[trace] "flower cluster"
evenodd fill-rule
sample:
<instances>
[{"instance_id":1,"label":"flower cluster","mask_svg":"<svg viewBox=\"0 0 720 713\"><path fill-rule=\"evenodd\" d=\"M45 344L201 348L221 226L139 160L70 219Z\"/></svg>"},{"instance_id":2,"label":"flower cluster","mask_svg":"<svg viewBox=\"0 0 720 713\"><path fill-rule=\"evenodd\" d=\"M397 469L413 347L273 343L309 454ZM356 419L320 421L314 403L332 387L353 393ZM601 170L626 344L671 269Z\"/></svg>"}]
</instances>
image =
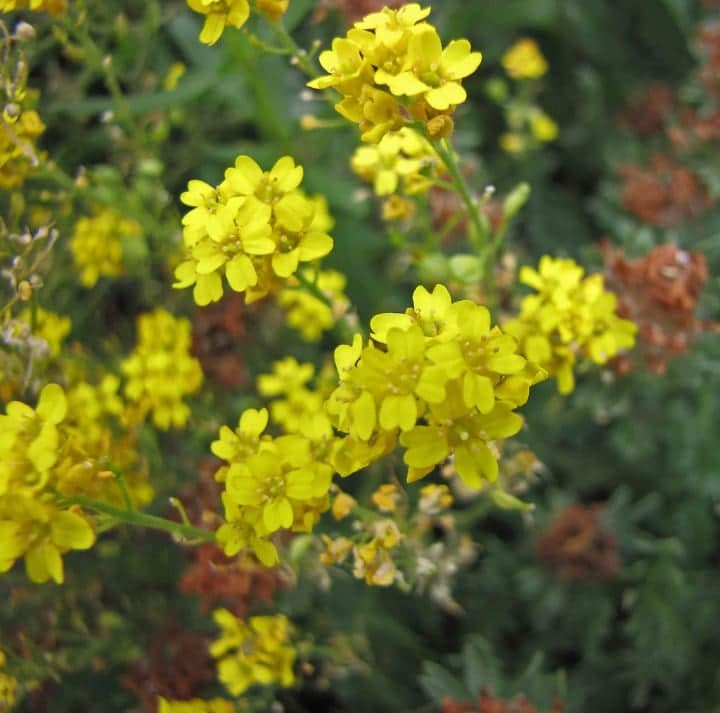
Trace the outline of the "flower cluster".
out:
<instances>
[{"instance_id":1,"label":"flower cluster","mask_svg":"<svg viewBox=\"0 0 720 713\"><path fill-rule=\"evenodd\" d=\"M0 115L0 188L7 189L12 189L21 187L27 175L40 161L34 144L44 131L45 127L37 112L31 109L18 109L16 113L12 114L6 108Z\"/></svg>"},{"instance_id":2,"label":"flower cluster","mask_svg":"<svg viewBox=\"0 0 720 713\"><path fill-rule=\"evenodd\" d=\"M18 315L18 319L31 327L33 335L46 343L48 355L56 358L60 353L64 341L71 330L72 324L69 317L60 315L39 306L34 309L26 308Z\"/></svg>"},{"instance_id":3,"label":"flower cluster","mask_svg":"<svg viewBox=\"0 0 720 713\"><path fill-rule=\"evenodd\" d=\"M243 550L251 550L266 567L278 563L278 553L270 537L279 530L309 531L328 507L328 493L333 472L322 453L318 454L331 432L315 441L298 434L289 434L272 439L269 435L262 436L269 417L266 408L259 411L249 409L242 414L237 428L233 431L227 427L221 428L220 439L212 444L214 454L228 461L229 465L219 470L218 475L226 483L222 497L226 521L217 532L217 538L229 557Z\"/></svg>"},{"instance_id":4,"label":"flower cluster","mask_svg":"<svg viewBox=\"0 0 720 713\"><path fill-rule=\"evenodd\" d=\"M241 28L249 18L250 12L250 4L248 0L187 0L189 7L196 12L206 16L199 38L202 43L213 46L221 37L226 27ZM271 21L277 21L284 15L289 5L289 0L255 0L256 8Z\"/></svg>"},{"instance_id":5,"label":"flower cluster","mask_svg":"<svg viewBox=\"0 0 720 713\"><path fill-rule=\"evenodd\" d=\"M338 318L349 308L349 301L344 293L346 279L344 275L334 270L321 270L316 276L310 275L308 271L302 271L303 276L317 288L332 303L332 307L306 290L295 287L286 287L278 293L277 301L286 311L287 323L299 331L303 339L310 342L319 341L323 332L333 328Z\"/></svg>"},{"instance_id":6,"label":"flower cluster","mask_svg":"<svg viewBox=\"0 0 720 713\"><path fill-rule=\"evenodd\" d=\"M59 14L65 10L66 4L66 0L0 0L0 12L10 12L20 10L30 10L39 12L42 11L55 15Z\"/></svg>"},{"instance_id":7,"label":"flower cluster","mask_svg":"<svg viewBox=\"0 0 720 713\"><path fill-rule=\"evenodd\" d=\"M605 290L603 276L596 274L585 277L583 268L570 259L558 259L545 255L540 261L538 270L526 266L521 269L519 281L534 288L537 292L523 299L519 316L503 325L504 329L519 340L523 354L556 378L559 392L563 394L571 393L575 384L573 368L578 357L585 357L600 365L605 364L622 350L631 348L635 342L636 325L632 322L616 315L617 299L613 293Z\"/></svg>"},{"instance_id":8,"label":"flower cluster","mask_svg":"<svg viewBox=\"0 0 720 713\"><path fill-rule=\"evenodd\" d=\"M67 415L65 423L75 436L65 444L62 477L58 489L66 496L81 494L119 506L124 505L127 497L135 507L142 507L151 501L154 491L149 483L147 470L137 451L138 425L128 407L120 396L120 378L113 374L105 374L97 385L84 380L74 380L67 390ZM122 473L123 490L117 486L117 473Z\"/></svg>"},{"instance_id":9,"label":"flower cluster","mask_svg":"<svg viewBox=\"0 0 720 713\"><path fill-rule=\"evenodd\" d=\"M622 203L624 208L645 224L663 227L672 227L699 216L712 206L712 200L707 189L698 175L669 156L655 153L651 158L647 167L628 163L621 166L619 170L623 182L622 189Z\"/></svg>"},{"instance_id":10,"label":"flower cluster","mask_svg":"<svg viewBox=\"0 0 720 713\"><path fill-rule=\"evenodd\" d=\"M379 196L386 196L399 192L409 196L427 192L432 185L432 172L439 170L439 161L430 143L416 131L408 127L404 127L399 130L385 134L376 144L358 147L351 159L351 165L356 174L366 181L373 184L374 193Z\"/></svg>"},{"instance_id":11,"label":"flower cluster","mask_svg":"<svg viewBox=\"0 0 720 713\"><path fill-rule=\"evenodd\" d=\"M391 586L401 575L392 557L392 550L398 546L403 538L397 524L393 519L383 518L368 523L360 530L359 543L347 537L338 537L333 539L323 533L322 538L325 550L320 557L320 562L325 565L343 564L352 553L353 559L352 571L355 578L362 579L370 586Z\"/></svg>"},{"instance_id":12,"label":"flower cluster","mask_svg":"<svg viewBox=\"0 0 720 713\"><path fill-rule=\"evenodd\" d=\"M285 687L292 686L295 680L293 669L296 656L296 651L289 641L292 630L289 620L284 615L250 617L247 621L240 620L228 611L221 609L214 612L215 621L221 629L221 636L210 645L210 652L218 661L218 677L232 695L239 696L254 684L267 685L275 684Z\"/></svg>"},{"instance_id":13,"label":"flower cluster","mask_svg":"<svg viewBox=\"0 0 720 713\"><path fill-rule=\"evenodd\" d=\"M28 576L33 581L42 583L52 579L60 584L63 580L62 554L74 549L81 550L90 548L96 539L92 524L79 512L57 506L52 492L60 486L62 471L67 468L67 458L64 453L68 435L60 426L67 416L67 399L61 387L56 384L49 384L42 390L36 409L17 400L7 404L6 415L0 415L0 573L9 570L18 558L24 557Z\"/></svg>"},{"instance_id":14,"label":"flower cluster","mask_svg":"<svg viewBox=\"0 0 720 713\"><path fill-rule=\"evenodd\" d=\"M500 136L500 145L503 150L512 154L521 154L538 148L544 143L555 141L559 132L556 122L537 105L533 96L537 91L537 80L546 74L549 66L536 42L525 37L507 50L500 61L510 79L517 83L512 91L504 80L497 78L489 81L486 86L490 96L502 106L509 129Z\"/></svg>"},{"instance_id":15,"label":"flower cluster","mask_svg":"<svg viewBox=\"0 0 720 713\"><path fill-rule=\"evenodd\" d=\"M491 324L488 309L468 300L453 302L446 288L438 284L431 293L419 286L413 294L414 307L401 314L378 314L371 320L372 340L365 345L358 334L351 345L337 347L334 358L341 383L328 400L327 411L333 416L335 427L346 435L336 452L335 467L343 476L356 471L395 447L398 440L404 448L409 482L422 478L452 455L456 470L466 484L475 489L497 478L498 468L493 442L516 434L523 424L515 409L527 401L530 387L542 373L519 352L516 340Z\"/></svg>"},{"instance_id":16,"label":"flower cluster","mask_svg":"<svg viewBox=\"0 0 720 713\"><path fill-rule=\"evenodd\" d=\"M538 559L548 569L564 579L573 580L608 580L617 577L621 566L617 540L613 533L609 532L602 522L602 508L598 506L584 506L575 504L568 506L559 512L539 538L536 550Z\"/></svg>"},{"instance_id":17,"label":"flower cluster","mask_svg":"<svg viewBox=\"0 0 720 713\"><path fill-rule=\"evenodd\" d=\"M124 390L126 398L137 406L141 418L151 412L154 425L164 431L172 427L181 427L187 423L191 412L183 397L196 392L202 384L203 376L199 362L190 355L191 337L191 325L188 320L174 317L162 308L138 317L138 342L134 351L123 361L121 368L127 379Z\"/></svg>"},{"instance_id":18,"label":"flower cluster","mask_svg":"<svg viewBox=\"0 0 720 713\"><path fill-rule=\"evenodd\" d=\"M274 364L273 374L260 375L257 386L261 394L275 398L271 405L272 420L281 427L285 434L275 438L265 432L269 419L268 409L247 409L240 417L238 425L234 430L224 425L220 431L220 438L211 444L212 453L228 463L219 469L216 478L226 485L222 496L226 521L217 532L217 537L227 555L232 556L243 550L250 550L266 566L273 566L278 560L278 553L271 538L275 532L284 529L300 532L309 532L329 505L328 493L333 473L332 458L336 441L330 420L323 410L325 390L308 388L307 383L313 378L314 368L311 364L300 364L291 357Z\"/></svg>"},{"instance_id":19,"label":"flower cluster","mask_svg":"<svg viewBox=\"0 0 720 713\"><path fill-rule=\"evenodd\" d=\"M140 236L143 228L135 221L124 217L113 209L100 207L91 217L82 217L76 222L70 241L70 248L76 268L79 272L82 285L88 288L94 287L100 277L116 278L122 275L124 270L123 257L123 244L126 239Z\"/></svg>"},{"instance_id":20,"label":"flower cluster","mask_svg":"<svg viewBox=\"0 0 720 713\"><path fill-rule=\"evenodd\" d=\"M303 170L289 155L277 161L271 170L265 172L248 156L238 156L233 167L226 170L223 182L215 188L200 180L190 180L187 191L181 195L182 202L193 209L183 217L183 239L189 256L175 271L177 289L194 286L193 293L196 304L203 306L220 299L223 293L222 273L234 291L245 293L247 302L251 302L279 289L296 270L301 262L311 262L326 256L333 248L333 240L326 232L332 224L322 200L309 197L299 188L303 177Z\"/></svg>"},{"instance_id":21,"label":"flower cluster","mask_svg":"<svg viewBox=\"0 0 720 713\"><path fill-rule=\"evenodd\" d=\"M430 134L445 135L452 129L451 116L457 106L465 101L467 94L460 81L474 72L483 58L479 52L473 52L467 39L454 40L444 48L436 29L424 20L430 13L430 8L423 8L417 3L410 3L397 10L384 8L355 23L344 38L335 38L331 49L321 53L319 61L329 75L310 81L309 86L316 89L335 88L344 98L334 107L341 115L360 126L362 141L376 143L388 132L398 130L410 121L427 121Z\"/></svg>"}]
</instances>

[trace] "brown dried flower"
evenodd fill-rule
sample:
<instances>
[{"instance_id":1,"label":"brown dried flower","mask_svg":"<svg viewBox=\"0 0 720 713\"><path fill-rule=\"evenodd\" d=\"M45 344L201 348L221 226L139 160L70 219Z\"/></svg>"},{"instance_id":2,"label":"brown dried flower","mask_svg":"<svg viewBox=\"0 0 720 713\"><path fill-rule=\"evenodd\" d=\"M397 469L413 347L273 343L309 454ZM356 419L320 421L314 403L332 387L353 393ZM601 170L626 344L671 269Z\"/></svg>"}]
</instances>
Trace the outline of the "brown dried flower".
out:
<instances>
[{"instance_id":1,"label":"brown dried flower","mask_svg":"<svg viewBox=\"0 0 720 713\"><path fill-rule=\"evenodd\" d=\"M199 595L203 614L218 606L227 608L240 618L244 618L253 604L258 601L271 602L276 589L286 586L286 582L281 576L279 570L265 568L249 558L227 558L221 548L213 544L203 544L193 550L193 561L183 574L180 581L180 589L184 592Z\"/></svg>"},{"instance_id":2,"label":"brown dried flower","mask_svg":"<svg viewBox=\"0 0 720 713\"><path fill-rule=\"evenodd\" d=\"M700 178L689 169L666 155L657 154L651 158L649 167L644 168L634 164L625 164L620 167L619 172L624 182L622 189L622 206L646 224L663 227L674 226L700 215L711 206L712 202L708 193Z\"/></svg>"},{"instance_id":3,"label":"brown dried flower","mask_svg":"<svg viewBox=\"0 0 720 713\"><path fill-rule=\"evenodd\" d=\"M638 350L650 370L659 374L665 373L669 359L674 355L687 352L692 341L705 330L717 330L717 325L699 320L695 315L699 299L708 276L706 261L702 254L689 252L672 245L657 246L645 257L634 260L627 260L622 251L605 242L601 246L605 259L605 274L608 287L618 295L620 314L638 324ZM632 369L631 356L625 356L615 364L623 374Z\"/></svg>"},{"instance_id":4,"label":"brown dried flower","mask_svg":"<svg viewBox=\"0 0 720 713\"><path fill-rule=\"evenodd\" d=\"M620 123L634 131L639 135L645 137L657 134L663 130L668 116L675 108L675 100L672 90L668 85L659 82L650 84L639 98L631 104L619 117Z\"/></svg>"},{"instance_id":5,"label":"brown dried flower","mask_svg":"<svg viewBox=\"0 0 720 713\"><path fill-rule=\"evenodd\" d=\"M613 534L606 531L601 521L602 506L586 506L575 504L567 507L558 513L550 525L540 536L536 550L538 558L544 566L564 579L587 580L597 580L612 579L619 573L621 565L616 540Z\"/></svg>"}]
</instances>

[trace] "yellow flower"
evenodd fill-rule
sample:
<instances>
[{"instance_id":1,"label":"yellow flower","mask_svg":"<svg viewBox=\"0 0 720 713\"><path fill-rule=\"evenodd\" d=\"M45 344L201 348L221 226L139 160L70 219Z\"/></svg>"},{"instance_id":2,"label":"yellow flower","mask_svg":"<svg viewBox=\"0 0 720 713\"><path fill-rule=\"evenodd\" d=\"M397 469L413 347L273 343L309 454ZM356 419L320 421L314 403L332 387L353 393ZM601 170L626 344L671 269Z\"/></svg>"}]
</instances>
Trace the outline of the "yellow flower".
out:
<instances>
[{"instance_id":1,"label":"yellow flower","mask_svg":"<svg viewBox=\"0 0 720 713\"><path fill-rule=\"evenodd\" d=\"M263 435L268 423L268 410L264 408L259 410L247 409L240 416L237 428L233 430L226 426L221 427L218 439L211 444L211 450L217 457L230 462L244 462L249 457L259 452L262 448L264 443L268 443L271 439L269 435ZM216 474L216 480L224 483L227 473L227 466L223 466Z\"/></svg>"},{"instance_id":2,"label":"yellow flower","mask_svg":"<svg viewBox=\"0 0 720 713\"><path fill-rule=\"evenodd\" d=\"M230 497L240 506L257 509L262 514L262 525L267 533L272 533L282 528L291 529L295 522L293 506L302 506L302 501L325 497L329 489L332 471L313 461L307 440L301 437L289 435L274 440L273 444L257 454L249 457L244 463L232 463L227 472L226 488Z\"/></svg>"},{"instance_id":3,"label":"yellow flower","mask_svg":"<svg viewBox=\"0 0 720 713\"><path fill-rule=\"evenodd\" d=\"M79 514L68 510L60 510L51 504L41 502L31 496L19 495L10 495L0 499L0 573L9 570L17 559L24 556L28 578L33 582L44 583L51 579L58 583L64 582L62 554L70 550L87 550L94 544L95 534L89 522Z\"/></svg>"},{"instance_id":4,"label":"yellow flower","mask_svg":"<svg viewBox=\"0 0 720 713\"><path fill-rule=\"evenodd\" d=\"M276 23L286 12L289 5L289 0L256 0L257 9L270 20Z\"/></svg>"},{"instance_id":5,"label":"yellow flower","mask_svg":"<svg viewBox=\"0 0 720 713\"><path fill-rule=\"evenodd\" d=\"M379 314L371 319L372 341L364 348L360 339L336 349L335 357L340 383L326 403L326 409L337 429L350 435L336 444L333 463L342 476L364 466L393 447L399 430L399 442L409 449L405 456L409 482L421 478L452 455L462 476L471 487L479 488L483 480L493 480L497 474L497 462L491 446L492 441L510 436L519 430L523 420L512 411L527 401L530 387L539 380L543 372L519 353L517 340L490 324L489 310L468 300L453 302L445 286L437 285L431 293L419 286L413 294L414 306L402 314Z\"/></svg>"},{"instance_id":6,"label":"yellow flower","mask_svg":"<svg viewBox=\"0 0 720 713\"><path fill-rule=\"evenodd\" d=\"M50 477L50 471L58 460L60 441L60 437L57 426L65 417L67 409L67 400L61 387L56 384L48 384L43 388L36 409L16 400L7 405L5 415L0 415L0 495L19 493L27 493L31 495L44 489Z\"/></svg>"},{"instance_id":7,"label":"yellow flower","mask_svg":"<svg viewBox=\"0 0 720 713\"><path fill-rule=\"evenodd\" d=\"M279 159L270 171L265 172L248 156L238 156L233 167L226 170L224 180L217 188L198 180L190 181L186 192L181 195L181 201L192 208L183 218L183 236L188 258L175 269L176 288L194 287L193 295L197 304L203 306L221 298L223 293L222 271L233 291L246 292L246 301L251 302L279 289L296 270L301 262L312 262L327 255L333 247L332 238L324 232L328 223L323 202L305 195L299 188L304 170L289 156Z\"/></svg>"},{"instance_id":8,"label":"yellow flower","mask_svg":"<svg viewBox=\"0 0 720 713\"><path fill-rule=\"evenodd\" d=\"M535 138L542 142L550 142L557 138L559 131L557 124L554 120L542 111L540 110L533 113L530 124L532 133Z\"/></svg>"},{"instance_id":9,"label":"yellow flower","mask_svg":"<svg viewBox=\"0 0 720 713\"><path fill-rule=\"evenodd\" d=\"M401 494L399 488L393 484L382 484L380 488L373 493L371 497L373 503L382 513L393 513L397 508L401 500Z\"/></svg>"},{"instance_id":10,"label":"yellow flower","mask_svg":"<svg viewBox=\"0 0 720 713\"><path fill-rule=\"evenodd\" d=\"M464 39L452 41L444 50L438 34L434 27L426 25L416 29L409 38L407 55L403 62L399 74L381 67L375 73L375 83L388 85L393 95L420 98L425 101L430 108L439 111L446 111L465 101L468 96L459 81L475 72L481 61L482 57L479 52L472 52L469 41Z\"/></svg>"},{"instance_id":11,"label":"yellow flower","mask_svg":"<svg viewBox=\"0 0 720 713\"><path fill-rule=\"evenodd\" d=\"M70 240L70 247L75 265L80 272L81 283L88 288L94 287L100 277L119 277L124 273L123 254L123 243L126 239L139 237L142 233L142 228L136 221L126 218L110 208L98 208L92 216L80 218L77 222Z\"/></svg>"},{"instance_id":12,"label":"yellow flower","mask_svg":"<svg viewBox=\"0 0 720 713\"><path fill-rule=\"evenodd\" d=\"M316 89L334 88L344 97L335 107L340 114L359 125L362 141L375 144L387 133L402 128L409 118L429 122L441 115L449 115L467 97L460 81L476 70L482 59L481 53L471 51L469 42L464 39L454 41L444 48L434 27L424 20L431 11L415 3L410 3L397 10L387 8L367 16L353 27L344 38L335 38L331 49L320 54L319 62L329 74L309 82L309 86Z\"/></svg>"},{"instance_id":13,"label":"yellow flower","mask_svg":"<svg viewBox=\"0 0 720 713\"><path fill-rule=\"evenodd\" d=\"M617 301L615 295L605 290L602 275L584 277L584 270L572 260L543 256L537 270L525 266L520 273L520 281L534 288L537 292L523 299L519 316L504 325L504 329L519 340L522 354L557 379L559 393L568 394L574 389L573 367L578 357L584 357L598 364L603 364L623 350L634 346L636 326L631 322L616 315Z\"/></svg>"},{"instance_id":14,"label":"yellow flower","mask_svg":"<svg viewBox=\"0 0 720 713\"><path fill-rule=\"evenodd\" d=\"M34 311L26 307L17 317L28 325L34 325L33 334L47 343L49 357L57 357L60 353L63 341L71 329L71 321L69 317L63 316L37 306Z\"/></svg>"},{"instance_id":15,"label":"yellow flower","mask_svg":"<svg viewBox=\"0 0 720 713\"><path fill-rule=\"evenodd\" d=\"M395 581L397 574L397 569L387 548L383 546L378 540L374 539L369 543L355 547L353 551L354 557L354 564L353 573L356 578L364 579L367 584L373 586L390 586Z\"/></svg>"},{"instance_id":16,"label":"yellow flower","mask_svg":"<svg viewBox=\"0 0 720 713\"><path fill-rule=\"evenodd\" d=\"M534 40L526 38L518 41L511 48L506 51L501 60L502 64L509 76L515 79L536 79L547 73L548 65L537 44Z\"/></svg>"},{"instance_id":17,"label":"yellow flower","mask_svg":"<svg viewBox=\"0 0 720 713\"><path fill-rule=\"evenodd\" d=\"M337 494L333 500L331 511L335 520L342 520L350 514L357 502L353 497L343 492Z\"/></svg>"},{"instance_id":18,"label":"yellow flower","mask_svg":"<svg viewBox=\"0 0 720 713\"><path fill-rule=\"evenodd\" d=\"M190 409L183 401L184 396L196 392L202 384L203 376L199 362L190 355L191 326L188 320L175 318L162 308L138 317L138 343L132 354L123 361L121 368L127 379L124 390L126 398L138 406L142 415L151 413L154 424L162 430L185 425L190 417Z\"/></svg>"},{"instance_id":19,"label":"yellow flower","mask_svg":"<svg viewBox=\"0 0 720 713\"><path fill-rule=\"evenodd\" d=\"M221 496L224 508L225 521L216 532L216 539L228 557L232 557L243 551L251 551L260 563L267 567L272 567L278 563L279 559L277 550L269 538L270 534L264 526L262 518L262 511L256 508L248 508L239 504L226 490Z\"/></svg>"},{"instance_id":20,"label":"yellow flower","mask_svg":"<svg viewBox=\"0 0 720 713\"><path fill-rule=\"evenodd\" d=\"M431 171L438 169L437 156L428 141L415 131L406 126L398 131L385 134L376 145L360 146L355 152L351 160L352 169L363 179L373 184L376 195L381 196L389 195L401 191L406 195L413 195L426 192L432 185Z\"/></svg>"},{"instance_id":21,"label":"yellow flower","mask_svg":"<svg viewBox=\"0 0 720 713\"><path fill-rule=\"evenodd\" d=\"M45 126L35 110L23 110L16 118L10 119L6 112L0 113L0 188L7 189L19 188L23 185L25 178L38 164L40 157L34 144L45 130Z\"/></svg>"},{"instance_id":22,"label":"yellow flower","mask_svg":"<svg viewBox=\"0 0 720 713\"><path fill-rule=\"evenodd\" d=\"M491 446L492 441L504 439L516 434L522 426L523 420L506 405L498 402L488 413L484 414L466 405L459 383L455 381L449 385L446 399L441 403L431 406L427 425L418 425L400 436L400 443L407 448L403 459L409 467L408 482L412 482L424 476L452 455L456 470L465 484L474 489L480 489L484 483L496 481L498 473L498 462Z\"/></svg>"},{"instance_id":23,"label":"yellow flower","mask_svg":"<svg viewBox=\"0 0 720 713\"><path fill-rule=\"evenodd\" d=\"M344 312L350 304L344 293L346 282L345 276L334 270L318 271L316 279L306 271L302 271L306 279L314 283L318 289L333 303L332 308L324 302L303 289L296 287L286 287L278 293L277 302L287 310L287 320L288 324L298 330L304 340L311 342L318 341L321 337L323 332L332 328L336 321L338 316Z\"/></svg>"},{"instance_id":24,"label":"yellow flower","mask_svg":"<svg viewBox=\"0 0 720 713\"><path fill-rule=\"evenodd\" d=\"M528 142L526 138L523 134L515 132L505 132L500 137L499 142L500 146L506 153L515 154L519 154L525 152L528 147Z\"/></svg>"},{"instance_id":25,"label":"yellow flower","mask_svg":"<svg viewBox=\"0 0 720 713\"><path fill-rule=\"evenodd\" d=\"M345 561L347 557L353 549L353 543L348 537L341 537L333 539L323 533L321 537L326 550L320 556L320 563L327 565L332 565L341 563Z\"/></svg>"},{"instance_id":26,"label":"yellow flower","mask_svg":"<svg viewBox=\"0 0 720 713\"><path fill-rule=\"evenodd\" d=\"M297 652L289 642L292 631L290 623L284 615L250 617L247 621L242 621L225 609L214 611L214 618L221 631L221 636L210 645L210 652L218 661L218 676L231 695L238 696L254 685L261 685L265 686L274 684L284 687L292 686L295 680L293 667Z\"/></svg>"},{"instance_id":27,"label":"yellow flower","mask_svg":"<svg viewBox=\"0 0 720 713\"><path fill-rule=\"evenodd\" d=\"M199 38L202 43L213 45L219 40L225 28L229 27L241 28L248 19L250 11L248 0L187 0L189 7L193 10L206 16Z\"/></svg>"}]
</instances>

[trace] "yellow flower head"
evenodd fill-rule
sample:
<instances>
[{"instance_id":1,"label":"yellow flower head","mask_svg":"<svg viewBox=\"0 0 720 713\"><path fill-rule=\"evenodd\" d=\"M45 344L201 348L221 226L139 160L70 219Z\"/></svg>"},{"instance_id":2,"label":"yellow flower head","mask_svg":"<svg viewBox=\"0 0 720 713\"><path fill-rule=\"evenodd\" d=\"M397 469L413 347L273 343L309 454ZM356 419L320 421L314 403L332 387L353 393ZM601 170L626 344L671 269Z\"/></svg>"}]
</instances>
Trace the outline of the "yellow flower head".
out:
<instances>
[{"instance_id":1,"label":"yellow flower head","mask_svg":"<svg viewBox=\"0 0 720 713\"><path fill-rule=\"evenodd\" d=\"M605 290L601 274L584 277L584 270L572 260L543 256L537 270L525 266L520 273L520 281L534 288L536 292L523 299L519 316L504 325L504 329L520 341L522 353L556 379L560 393L567 394L574 389L573 367L577 358L583 357L602 365L623 350L634 346L636 325L616 315L617 300L614 294Z\"/></svg>"},{"instance_id":2,"label":"yellow flower head","mask_svg":"<svg viewBox=\"0 0 720 713\"><path fill-rule=\"evenodd\" d=\"M45 130L45 126L35 110L24 110L16 117L12 118L7 116L7 112L0 113L0 188L5 189L19 188L23 185L25 178L38 164L41 157L38 153L35 144L37 140Z\"/></svg>"},{"instance_id":3,"label":"yellow flower head","mask_svg":"<svg viewBox=\"0 0 720 713\"><path fill-rule=\"evenodd\" d=\"M190 410L182 398L199 390L203 379L200 363L190 355L191 326L188 320L175 318L168 312L159 308L153 312L141 315L138 319L138 343L132 354L123 361L121 368L127 379L124 391L127 399L137 405L143 415L151 412L154 424L161 429L166 430L172 427L182 427L189 420Z\"/></svg>"},{"instance_id":4,"label":"yellow flower head","mask_svg":"<svg viewBox=\"0 0 720 713\"><path fill-rule=\"evenodd\" d=\"M123 243L126 239L137 238L142 234L142 228L136 221L126 218L110 208L101 208L96 210L92 217L83 217L78 220L70 240L70 247L75 265L80 273L80 278L82 285L89 288L94 287L100 277L119 277L124 273L123 254Z\"/></svg>"},{"instance_id":5,"label":"yellow flower head","mask_svg":"<svg viewBox=\"0 0 720 713\"><path fill-rule=\"evenodd\" d=\"M371 498L374 505L383 513L394 513L402 499L401 492L397 485L393 484L383 484L372 494Z\"/></svg>"},{"instance_id":6,"label":"yellow flower head","mask_svg":"<svg viewBox=\"0 0 720 713\"><path fill-rule=\"evenodd\" d=\"M421 478L452 455L459 473L473 489L497 478L497 461L490 442L511 436L519 430L523 421L513 410L527 401L531 385L538 380L540 370L519 353L517 340L491 325L489 310L468 300L453 302L446 288L438 284L431 293L419 286L414 293L414 306L402 314L378 314L371 320L372 340L365 347L359 338L351 345L338 348L335 355L340 384L328 400L326 407L337 428L350 436L337 446L334 463L339 473L366 465L377 451L381 454L393 446L397 438L407 449L405 456L409 482Z\"/></svg>"},{"instance_id":7,"label":"yellow flower head","mask_svg":"<svg viewBox=\"0 0 720 713\"><path fill-rule=\"evenodd\" d=\"M398 131L385 134L376 145L360 146L355 152L351 160L351 165L356 174L373 185L376 195L383 196L401 192L408 196L427 192L432 184L431 172L437 168L437 157L428 141L415 131L406 126Z\"/></svg>"},{"instance_id":8,"label":"yellow flower head","mask_svg":"<svg viewBox=\"0 0 720 713\"><path fill-rule=\"evenodd\" d=\"M332 329L339 315L343 314L350 304L344 293L346 282L345 276L335 270L325 270L318 272L316 277L305 270L303 274L307 280L313 282L316 286L332 303L332 307L310 293L295 286L282 289L278 294L278 303L287 310L287 321L289 325L298 330L305 341L314 342L320 340L323 332Z\"/></svg>"},{"instance_id":9,"label":"yellow flower head","mask_svg":"<svg viewBox=\"0 0 720 713\"><path fill-rule=\"evenodd\" d=\"M286 13L289 5L289 0L256 0L257 9L271 21L276 22Z\"/></svg>"},{"instance_id":10,"label":"yellow flower head","mask_svg":"<svg viewBox=\"0 0 720 713\"><path fill-rule=\"evenodd\" d=\"M34 324L33 335L43 340L47 345L49 357L57 357L60 353L64 339L69 333L71 329L71 321L69 317L59 315L51 311L36 306L34 311L28 308L24 309L19 315L19 319L28 325Z\"/></svg>"},{"instance_id":11,"label":"yellow flower head","mask_svg":"<svg viewBox=\"0 0 720 713\"><path fill-rule=\"evenodd\" d=\"M205 21L199 37L200 41L205 44L212 45L218 41L226 27L241 28L248 19L250 12L248 0L187 0L189 7L196 12L205 15Z\"/></svg>"},{"instance_id":12,"label":"yellow flower head","mask_svg":"<svg viewBox=\"0 0 720 713\"><path fill-rule=\"evenodd\" d=\"M397 10L387 8L367 16L353 27L344 38L335 38L331 49L321 53L319 61L329 75L310 81L309 86L316 89L334 88L344 97L335 107L339 113L360 126L363 142L376 143L387 133L402 128L409 118L429 122L443 114L448 115L467 98L460 81L474 72L483 58L479 52L472 52L468 40L455 40L444 48L435 27L424 21L431 11L415 3L410 3Z\"/></svg>"},{"instance_id":13,"label":"yellow flower head","mask_svg":"<svg viewBox=\"0 0 720 713\"><path fill-rule=\"evenodd\" d=\"M331 511L335 520L341 520L347 517L358 502L353 497L344 492L340 492L334 497Z\"/></svg>"},{"instance_id":14,"label":"yellow flower head","mask_svg":"<svg viewBox=\"0 0 720 713\"><path fill-rule=\"evenodd\" d=\"M557 138L559 131L557 123L543 111L539 110L533 113L530 123L531 132L538 141L545 142L553 141Z\"/></svg>"},{"instance_id":15,"label":"yellow flower head","mask_svg":"<svg viewBox=\"0 0 720 713\"><path fill-rule=\"evenodd\" d=\"M222 273L233 291L246 292L246 301L252 302L283 286L286 280L297 271L301 262L312 262L327 255L333 247L332 238L324 232L328 222L323 204L316 199L309 197L299 188L304 171L289 155L277 161L270 171L264 171L248 156L238 156L233 167L226 170L224 182L215 187L198 180L190 181L186 192L181 195L181 201L192 208L183 218L183 236L188 258L178 266L175 273L177 289L194 286L193 293L196 303L203 306L220 299L223 293Z\"/></svg>"},{"instance_id":16,"label":"yellow flower head","mask_svg":"<svg viewBox=\"0 0 720 713\"><path fill-rule=\"evenodd\" d=\"M514 79L536 79L542 76L547 72L548 66L545 58L534 40L526 38L518 41L511 48L506 51L501 60L502 64L508 75Z\"/></svg>"},{"instance_id":17,"label":"yellow flower head","mask_svg":"<svg viewBox=\"0 0 720 713\"><path fill-rule=\"evenodd\" d=\"M214 611L214 618L221 630L221 636L210 645L210 652L218 661L218 677L232 696L240 696L252 685L278 685L284 687L292 686L295 680L293 669L296 653L295 649L290 642L292 628L287 618L283 615L250 617L247 621L240 620L227 610L222 609Z\"/></svg>"}]
</instances>

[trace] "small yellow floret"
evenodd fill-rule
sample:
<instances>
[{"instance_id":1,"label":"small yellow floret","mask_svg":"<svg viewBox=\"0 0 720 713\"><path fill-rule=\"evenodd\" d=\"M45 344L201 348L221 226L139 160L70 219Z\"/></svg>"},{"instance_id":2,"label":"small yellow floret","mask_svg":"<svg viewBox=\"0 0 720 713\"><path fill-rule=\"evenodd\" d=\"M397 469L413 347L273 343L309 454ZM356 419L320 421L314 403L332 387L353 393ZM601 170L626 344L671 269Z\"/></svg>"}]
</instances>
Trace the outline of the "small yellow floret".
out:
<instances>
[{"instance_id":1,"label":"small yellow floret","mask_svg":"<svg viewBox=\"0 0 720 713\"><path fill-rule=\"evenodd\" d=\"M210 652L218 661L218 677L232 696L238 696L244 693L250 686L275 684L284 687L292 686L295 680L293 669L296 656L295 648L289 643L293 627L284 615L250 617L247 621L240 620L224 608L213 612L215 621L221 629L221 636L210 645Z\"/></svg>"},{"instance_id":2,"label":"small yellow floret","mask_svg":"<svg viewBox=\"0 0 720 713\"><path fill-rule=\"evenodd\" d=\"M526 38L520 40L505 52L501 60L502 64L509 76L515 79L536 79L544 75L548 69L547 62L536 42L531 39Z\"/></svg>"}]
</instances>

